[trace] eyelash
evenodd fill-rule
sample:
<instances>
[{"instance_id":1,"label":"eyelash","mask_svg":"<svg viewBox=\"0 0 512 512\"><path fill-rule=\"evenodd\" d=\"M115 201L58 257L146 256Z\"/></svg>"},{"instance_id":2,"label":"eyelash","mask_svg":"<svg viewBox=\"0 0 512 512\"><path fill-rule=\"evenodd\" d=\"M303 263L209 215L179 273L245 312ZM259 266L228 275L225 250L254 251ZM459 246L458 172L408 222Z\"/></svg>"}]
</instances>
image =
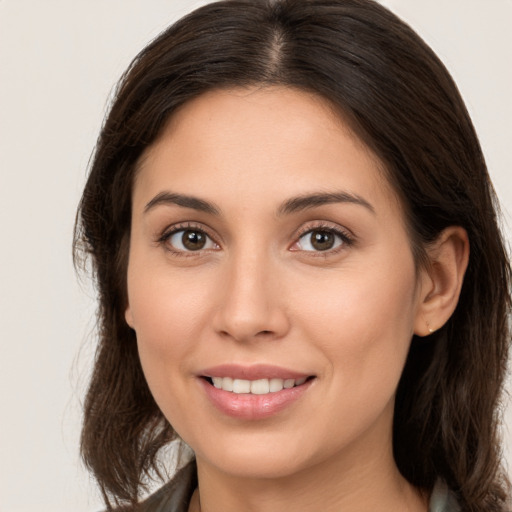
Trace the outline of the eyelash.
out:
<instances>
[{"instance_id":1,"label":"eyelash","mask_svg":"<svg viewBox=\"0 0 512 512\"><path fill-rule=\"evenodd\" d=\"M295 236L294 246L306 235L317 231L321 231L333 234L341 240L341 244L336 248L323 251L302 251L299 249L289 249L294 251L308 253L312 256L319 257L325 257L336 254L346 248L352 246L355 242L354 236L346 230L341 229L325 222L319 222L312 225L311 224L300 229ZM204 226L189 222L172 225L162 233L157 239L157 243L163 245L167 251L178 257L186 257L197 256L206 251L210 251L213 249L200 249L196 251L186 251L173 248L169 243L169 239L174 235L182 231L194 231L202 233L208 237L215 245L219 246L215 239Z\"/></svg>"},{"instance_id":2,"label":"eyelash","mask_svg":"<svg viewBox=\"0 0 512 512\"><path fill-rule=\"evenodd\" d=\"M188 222L170 226L157 240L157 243L163 245L166 251L170 252L173 256L186 257L197 256L205 251L204 249L195 251L190 251L178 250L172 247L168 242L173 235L182 231L193 231L203 233L214 243L218 246L219 244L215 241L214 237L210 235L209 231L203 226ZM206 251L210 251L212 249L206 249Z\"/></svg>"},{"instance_id":3,"label":"eyelash","mask_svg":"<svg viewBox=\"0 0 512 512\"><path fill-rule=\"evenodd\" d=\"M337 254L355 243L355 237L347 230L342 229L338 226L333 226L332 224L324 222L315 223L304 227L300 229L296 236L296 240L293 245L297 244L301 238L308 234L318 231L330 233L341 239L341 244L337 247L333 249L328 249L324 251L302 251L309 253L309 255L316 257L326 257Z\"/></svg>"}]
</instances>

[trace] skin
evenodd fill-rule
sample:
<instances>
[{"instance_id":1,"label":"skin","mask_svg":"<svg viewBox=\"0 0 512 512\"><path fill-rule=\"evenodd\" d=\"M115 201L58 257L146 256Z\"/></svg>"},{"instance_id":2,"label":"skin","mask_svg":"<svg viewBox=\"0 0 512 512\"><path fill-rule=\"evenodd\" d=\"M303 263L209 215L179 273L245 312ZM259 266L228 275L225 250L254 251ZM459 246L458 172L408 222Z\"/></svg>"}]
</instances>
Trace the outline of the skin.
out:
<instances>
[{"instance_id":1,"label":"skin","mask_svg":"<svg viewBox=\"0 0 512 512\"><path fill-rule=\"evenodd\" d=\"M429 327L438 329L451 315L458 297L469 250L464 230L455 227L446 230L428 251L432 264L428 272L415 267L400 202L384 176L381 164L323 99L294 89L276 88L212 91L186 104L172 118L160 137L143 156L134 186L126 320L136 332L142 365L151 391L167 419L197 454L199 485L189 509L206 512L255 511L368 511L426 511L428 499L407 483L398 472L392 456L392 423L394 396L413 334L427 335ZM202 369L225 363L277 365L316 377L298 401L269 418L253 420L234 418L217 410L206 396L199 375ZM363 200L367 204L339 201L284 213L279 208L291 198L312 194L341 192ZM217 214L167 202L150 202L161 193L192 195L216 206ZM208 234L204 249L188 252L180 243L182 233L165 237L171 231L185 228ZM338 230L332 250L315 251L308 233L315 229L327 233Z\"/></svg>"}]
</instances>

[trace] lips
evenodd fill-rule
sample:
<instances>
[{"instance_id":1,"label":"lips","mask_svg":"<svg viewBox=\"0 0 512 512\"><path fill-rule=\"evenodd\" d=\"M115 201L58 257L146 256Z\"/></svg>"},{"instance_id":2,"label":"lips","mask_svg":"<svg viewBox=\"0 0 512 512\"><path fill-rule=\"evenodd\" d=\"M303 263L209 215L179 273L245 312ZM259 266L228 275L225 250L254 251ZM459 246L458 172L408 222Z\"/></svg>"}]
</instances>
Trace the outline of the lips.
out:
<instances>
[{"instance_id":1,"label":"lips","mask_svg":"<svg viewBox=\"0 0 512 512\"><path fill-rule=\"evenodd\" d=\"M207 396L216 408L226 415L243 419L262 419L276 414L301 398L309 388L315 376L274 366L264 365L243 366L233 365L223 365L203 370L200 375L200 379Z\"/></svg>"}]
</instances>

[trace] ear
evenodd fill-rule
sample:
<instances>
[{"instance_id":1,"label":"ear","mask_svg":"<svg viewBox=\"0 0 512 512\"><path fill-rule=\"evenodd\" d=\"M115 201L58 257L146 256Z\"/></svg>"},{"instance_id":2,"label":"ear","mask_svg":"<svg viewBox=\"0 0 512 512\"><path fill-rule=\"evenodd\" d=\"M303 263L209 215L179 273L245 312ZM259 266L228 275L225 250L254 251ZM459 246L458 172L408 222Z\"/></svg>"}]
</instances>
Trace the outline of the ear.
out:
<instances>
[{"instance_id":1,"label":"ear","mask_svg":"<svg viewBox=\"0 0 512 512\"><path fill-rule=\"evenodd\" d=\"M130 305L129 304L126 308L125 313L125 319L129 327L131 327L133 330L134 328L134 323L133 316Z\"/></svg>"},{"instance_id":2,"label":"ear","mask_svg":"<svg viewBox=\"0 0 512 512\"><path fill-rule=\"evenodd\" d=\"M436 240L426 249L429 262L428 268L422 270L419 301L417 313L415 320L414 333L420 336L426 336L442 327L452 315L457 305L466 269L468 264L470 247L467 233L461 226L451 226L442 231Z\"/></svg>"}]
</instances>

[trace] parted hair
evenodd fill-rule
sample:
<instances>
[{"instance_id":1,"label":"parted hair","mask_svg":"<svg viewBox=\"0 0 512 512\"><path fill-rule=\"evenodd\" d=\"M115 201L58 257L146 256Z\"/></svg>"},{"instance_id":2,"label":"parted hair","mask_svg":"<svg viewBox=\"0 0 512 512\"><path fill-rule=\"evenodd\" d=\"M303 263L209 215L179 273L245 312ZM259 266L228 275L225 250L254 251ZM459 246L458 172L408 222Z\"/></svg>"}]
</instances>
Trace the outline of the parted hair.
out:
<instances>
[{"instance_id":1,"label":"parted hair","mask_svg":"<svg viewBox=\"0 0 512 512\"><path fill-rule=\"evenodd\" d=\"M499 225L498 206L476 133L456 85L436 55L409 26L373 0L223 0L201 7L171 26L139 53L121 78L97 142L77 216L74 244L75 263L89 260L99 295L97 352L84 407L81 454L100 486L108 509L119 504L133 511L150 475L158 474L160 450L177 436L153 399L140 366L135 332L126 324L124 313L127 303L126 277L130 235L132 185L139 158L154 141L177 108L209 89L279 85L312 92L328 100L370 149L381 159L388 179L401 199L416 265L427 265L425 248L448 226L462 226L468 233L471 248L468 267L456 311L444 326L426 338L413 337L406 365L397 390L393 429L393 448L397 467L410 483L428 492L440 477L457 496L464 512L508 511L509 483L500 462L499 430L502 394L509 344L510 268Z\"/></svg>"}]
</instances>

